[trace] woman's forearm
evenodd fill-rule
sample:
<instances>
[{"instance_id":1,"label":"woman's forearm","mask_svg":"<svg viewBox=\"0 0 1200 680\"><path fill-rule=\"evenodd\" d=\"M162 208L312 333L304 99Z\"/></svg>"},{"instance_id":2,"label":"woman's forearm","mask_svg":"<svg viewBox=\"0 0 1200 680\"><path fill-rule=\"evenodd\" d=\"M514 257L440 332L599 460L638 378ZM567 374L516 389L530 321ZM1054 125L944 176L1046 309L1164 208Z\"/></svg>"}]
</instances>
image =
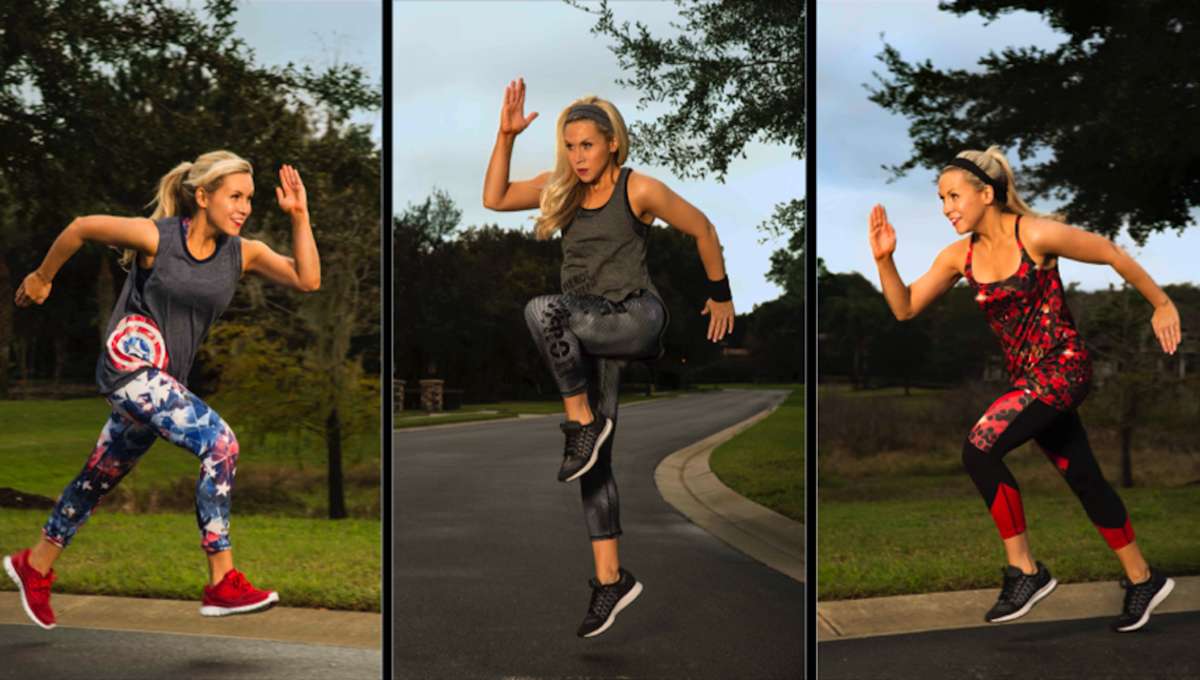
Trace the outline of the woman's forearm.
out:
<instances>
[{"instance_id":1,"label":"woman's forearm","mask_svg":"<svg viewBox=\"0 0 1200 680\"><path fill-rule=\"evenodd\" d=\"M319 289L321 280L321 273L319 255L307 210L302 210L291 213L292 227L292 244L296 270L302 289L312 291Z\"/></svg>"},{"instance_id":2,"label":"woman's forearm","mask_svg":"<svg viewBox=\"0 0 1200 680\"><path fill-rule=\"evenodd\" d=\"M486 209L497 209L502 206L509 187L509 176L511 157L515 141L516 135L498 132L495 143L486 172L483 194L483 204Z\"/></svg>"},{"instance_id":3,"label":"woman's forearm","mask_svg":"<svg viewBox=\"0 0 1200 680\"><path fill-rule=\"evenodd\" d=\"M55 240L40 265L35 269L35 273L47 283L51 282L61 268L82 246L85 240L81 233L80 218L76 218L65 228Z\"/></svg>"},{"instance_id":4,"label":"woman's forearm","mask_svg":"<svg viewBox=\"0 0 1200 680\"><path fill-rule=\"evenodd\" d=\"M907 320L915 316L912 309L911 289L902 281L891 254L876 261L883 293L890 309L898 320Z\"/></svg>"},{"instance_id":5,"label":"woman's forearm","mask_svg":"<svg viewBox=\"0 0 1200 680\"><path fill-rule=\"evenodd\" d=\"M696 238L697 250L709 281L719 281L727 277L720 242L715 227L708 222L706 231Z\"/></svg>"},{"instance_id":6,"label":"woman's forearm","mask_svg":"<svg viewBox=\"0 0 1200 680\"><path fill-rule=\"evenodd\" d=\"M1121 248L1114 244L1117 254L1111 263L1114 270L1127 282L1132 286L1155 308L1171 302L1170 298L1143 268Z\"/></svg>"}]
</instances>

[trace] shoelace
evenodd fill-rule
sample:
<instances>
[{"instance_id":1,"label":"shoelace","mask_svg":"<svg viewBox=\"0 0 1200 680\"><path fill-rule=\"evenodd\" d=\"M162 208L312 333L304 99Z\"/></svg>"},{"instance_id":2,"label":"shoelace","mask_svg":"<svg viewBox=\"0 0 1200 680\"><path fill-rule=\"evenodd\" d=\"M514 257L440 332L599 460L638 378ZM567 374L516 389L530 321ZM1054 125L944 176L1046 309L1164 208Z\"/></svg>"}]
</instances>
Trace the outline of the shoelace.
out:
<instances>
[{"instance_id":1,"label":"shoelace","mask_svg":"<svg viewBox=\"0 0 1200 680\"><path fill-rule=\"evenodd\" d=\"M1155 589L1153 586L1153 578L1144 583L1135 585L1131 584L1126 587L1123 609L1127 612L1141 612L1145 610L1153 596Z\"/></svg>"},{"instance_id":2,"label":"shoelace","mask_svg":"<svg viewBox=\"0 0 1200 680\"><path fill-rule=\"evenodd\" d=\"M249 585L241 572L235 570L230 573L228 580L231 587L238 591L243 591L248 589Z\"/></svg>"},{"instance_id":3,"label":"shoelace","mask_svg":"<svg viewBox=\"0 0 1200 680\"><path fill-rule=\"evenodd\" d=\"M56 575L52 574L44 577L35 573L25 584L26 589L34 593L43 594L48 594Z\"/></svg>"},{"instance_id":4,"label":"shoelace","mask_svg":"<svg viewBox=\"0 0 1200 680\"><path fill-rule=\"evenodd\" d=\"M1000 599L1006 601L1013 600L1018 588L1021 578L1020 576L1010 576L1007 570L1002 569L1003 577L1003 581Z\"/></svg>"},{"instance_id":5,"label":"shoelace","mask_svg":"<svg viewBox=\"0 0 1200 680\"><path fill-rule=\"evenodd\" d=\"M592 448L598 435L593 428L594 422L581 427L578 431L568 433L564 456L572 456L589 455Z\"/></svg>"},{"instance_id":6,"label":"shoelace","mask_svg":"<svg viewBox=\"0 0 1200 680\"><path fill-rule=\"evenodd\" d=\"M1008 601L1014 601L1027 599L1031 595L1033 590L1036 585L1036 578L1037 574L1031 575L1027 575L1023 573L1010 577L1006 569L1004 572L1004 581L1001 592L1000 599Z\"/></svg>"},{"instance_id":7,"label":"shoelace","mask_svg":"<svg viewBox=\"0 0 1200 680\"><path fill-rule=\"evenodd\" d=\"M592 598L588 609L593 613L602 618L606 618L613 608L619 599L618 586L620 582L608 585L595 585L593 588Z\"/></svg>"}]
</instances>

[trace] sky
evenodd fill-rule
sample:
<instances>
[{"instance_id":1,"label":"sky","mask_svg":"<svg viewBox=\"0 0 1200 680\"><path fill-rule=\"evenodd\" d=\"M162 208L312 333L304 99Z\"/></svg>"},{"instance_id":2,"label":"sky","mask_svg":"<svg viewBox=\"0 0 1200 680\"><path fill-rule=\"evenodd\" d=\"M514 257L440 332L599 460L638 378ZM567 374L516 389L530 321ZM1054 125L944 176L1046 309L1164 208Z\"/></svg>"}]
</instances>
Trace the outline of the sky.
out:
<instances>
[{"instance_id":1,"label":"sky","mask_svg":"<svg viewBox=\"0 0 1200 680\"><path fill-rule=\"evenodd\" d=\"M908 121L868 101L864 85L877 83L872 74L884 68L876 58L887 40L907 61L931 60L936 67L978 69L979 58L1008 46L1037 46L1050 49L1064 40L1037 14L1025 12L1004 15L987 26L978 15L957 16L937 10L937 0L840 0L817 2L817 130L817 225L818 253L832 272L858 271L878 285L878 278L866 238L867 215L874 204L882 202L897 233L896 264L906 283L925 273L937 252L956 238L937 201L934 171L919 169L892 183L882 166L902 163L910 157L912 146L907 133ZM1200 252L1200 229L1192 228L1179 237L1174 231L1152 235L1140 249L1127 236L1117 239L1161 285L1195 280L1195 254ZM1096 290L1122 281L1111 268L1063 260L1060 266L1064 283L1078 282L1084 290ZM1050 211L1059 206L1057 202L1033 202L1034 210ZM947 148L947 159L959 151ZM1020 165L1014 168L1020 183Z\"/></svg>"},{"instance_id":2,"label":"sky","mask_svg":"<svg viewBox=\"0 0 1200 680\"><path fill-rule=\"evenodd\" d=\"M238 4L235 33L254 51L258 63L282 66L290 61L299 67L308 66L320 70L338 64L353 64L364 68L371 82L382 89L382 0L241 0ZM373 123L377 142L382 140L381 122L383 111L360 112L352 118L356 123ZM192 0L180 4L202 9L203 2Z\"/></svg>"},{"instance_id":3,"label":"sky","mask_svg":"<svg viewBox=\"0 0 1200 680\"><path fill-rule=\"evenodd\" d=\"M396 2L393 12L394 209L398 212L410 204L422 202L436 188L446 191L463 211L463 225L497 224L506 228L531 229L535 211L503 213L484 210L481 201L483 175L494 143L504 86L515 77L523 77L527 83L526 109L541 115L517 140L509 176L524 180L552 167L554 156L554 122L561 109L580 96L592 93L613 101L628 123L653 119L663 108L637 110L638 92L620 88L613 82L623 74L605 39L588 33L595 21L587 13L558 2ZM705 213L717 229L724 249L735 305L739 311L750 311L753 305L777 298L782 291L764 279L771 253L782 243L758 244L763 236L755 227L770 216L776 203L803 195L803 161L793 158L787 148L757 144L747 148L747 158L734 161L724 184L711 180L683 181L665 169L630 161L626 164L660 180ZM642 20L657 34L674 35L668 24L678 13L674 3L614 3L617 20Z\"/></svg>"}]
</instances>

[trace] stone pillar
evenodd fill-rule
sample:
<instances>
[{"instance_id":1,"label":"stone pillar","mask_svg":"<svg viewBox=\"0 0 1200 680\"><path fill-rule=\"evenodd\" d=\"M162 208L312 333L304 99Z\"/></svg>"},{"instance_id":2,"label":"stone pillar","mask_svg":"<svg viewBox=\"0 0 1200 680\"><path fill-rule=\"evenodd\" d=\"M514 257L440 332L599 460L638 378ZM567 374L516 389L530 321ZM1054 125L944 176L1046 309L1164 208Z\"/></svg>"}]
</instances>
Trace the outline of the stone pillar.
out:
<instances>
[{"instance_id":1,"label":"stone pillar","mask_svg":"<svg viewBox=\"0 0 1200 680\"><path fill-rule=\"evenodd\" d=\"M398 414L404 410L404 401L406 381L401 379L393 379L393 413Z\"/></svg>"},{"instance_id":2,"label":"stone pillar","mask_svg":"<svg viewBox=\"0 0 1200 680\"><path fill-rule=\"evenodd\" d=\"M423 410L428 413L441 412L443 409L443 398L444 380L438 379L423 379L419 381L421 390L421 405Z\"/></svg>"}]
</instances>

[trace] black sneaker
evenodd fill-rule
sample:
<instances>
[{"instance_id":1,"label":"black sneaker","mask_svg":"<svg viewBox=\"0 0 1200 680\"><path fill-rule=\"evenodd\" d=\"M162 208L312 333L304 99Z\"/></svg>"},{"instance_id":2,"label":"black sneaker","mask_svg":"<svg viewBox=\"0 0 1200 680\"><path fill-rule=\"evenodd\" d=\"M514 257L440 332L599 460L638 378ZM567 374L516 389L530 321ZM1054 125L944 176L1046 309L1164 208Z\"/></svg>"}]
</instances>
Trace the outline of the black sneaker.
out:
<instances>
[{"instance_id":1,"label":"black sneaker","mask_svg":"<svg viewBox=\"0 0 1200 680\"><path fill-rule=\"evenodd\" d=\"M609 585L602 585L594 578L589 581L593 590L587 614L577 631L577 635L584 638L596 636L606 631L613 623L617 615L637 598L643 590L643 585L630 573L621 567L618 581Z\"/></svg>"},{"instance_id":2,"label":"black sneaker","mask_svg":"<svg viewBox=\"0 0 1200 680\"><path fill-rule=\"evenodd\" d=\"M566 482L573 481L589 471L596 462L600 449L612 430L612 421L606 417L598 415L586 426L576 421L569 421L559 424L566 437L563 462L558 475L559 481Z\"/></svg>"},{"instance_id":3,"label":"black sneaker","mask_svg":"<svg viewBox=\"0 0 1200 680\"><path fill-rule=\"evenodd\" d=\"M1014 620L1027 614L1036 603L1051 593L1057 585L1057 581L1052 577L1049 571L1041 562L1036 562L1038 570L1034 575L1025 575L1020 568L1009 565L1002 570L1004 579L1001 593L997 602L985 616L986 622L997 623Z\"/></svg>"},{"instance_id":4,"label":"black sneaker","mask_svg":"<svg viewBox=\"0 0 1200 680\"><path fill-rule=\"evenodd\" d=\"M1139 629L1147 623L1153 610L1171 593L1174 587L1174 580L1152 569L1148 580L1138 584L1131 584L1127 578L1122 577L1119 584L1126 590L1122 613L1112 624L1112 629L1116 632L1129 632Z\"/></svg>"}]
</instances>

